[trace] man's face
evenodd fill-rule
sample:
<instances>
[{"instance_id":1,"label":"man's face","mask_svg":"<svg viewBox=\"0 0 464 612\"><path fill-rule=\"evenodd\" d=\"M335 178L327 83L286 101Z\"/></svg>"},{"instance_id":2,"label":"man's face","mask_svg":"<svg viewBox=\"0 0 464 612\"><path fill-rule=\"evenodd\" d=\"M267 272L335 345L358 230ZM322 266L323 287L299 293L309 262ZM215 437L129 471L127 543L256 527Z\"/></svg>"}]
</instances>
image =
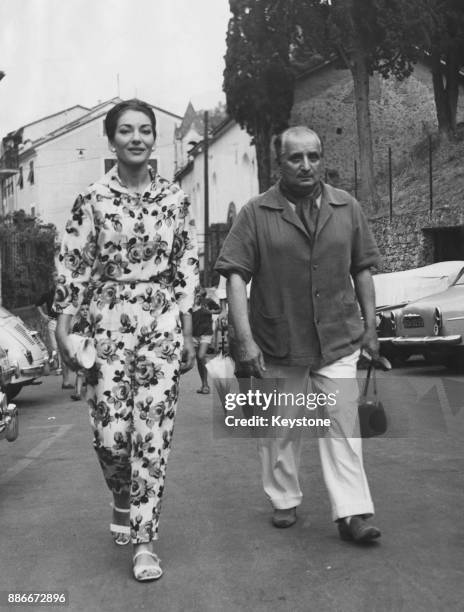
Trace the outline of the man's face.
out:
<instances>
[{"instance_id":1,"label":"man's face","mask_svg":"<svg viewBox=\"0 0 464 612\"><path fill-rule=\"evenodd\" d=\"M320 145L318 139L312 134L302 131L302 132L290 134L284 137L280 159L280 170L283 183L290 189L298 193L308 193L320 179L322 166Z\"/></svg>"}]
</instances>

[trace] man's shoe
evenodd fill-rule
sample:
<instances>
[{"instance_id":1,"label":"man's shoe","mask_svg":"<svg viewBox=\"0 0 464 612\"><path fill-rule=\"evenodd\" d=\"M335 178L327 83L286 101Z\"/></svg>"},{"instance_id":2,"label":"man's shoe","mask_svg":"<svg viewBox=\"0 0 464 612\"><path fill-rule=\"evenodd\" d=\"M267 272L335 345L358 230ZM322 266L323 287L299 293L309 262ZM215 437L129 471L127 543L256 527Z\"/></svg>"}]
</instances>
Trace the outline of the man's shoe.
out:
<instances>
[{"instance_id":1,"label":"man's shoe","mask_svg":"<svg viewBox=\"0 0 464 612\"><path fill-rule=\"evenodd\" d=\"M296 507L286 509L274 509L272 520L272 524L276 527L281 528L286 528L291 526L295 523L297 519L296 512Z\"/></svg>"},{"instance_id":2,"label":"man's shoe","mask_svg":"<svg viewBox=\"0 0 464 612\"><path fill-rule=\"evenodd\" d=\"M368 542L380 537L381 533L379 529L367 523L366 520L359 516L353 516L348 525L344 519L343 519L338 522L338 527L340 538L346 541L353 541L359 543Z\"/></svg>"}]
</instances>

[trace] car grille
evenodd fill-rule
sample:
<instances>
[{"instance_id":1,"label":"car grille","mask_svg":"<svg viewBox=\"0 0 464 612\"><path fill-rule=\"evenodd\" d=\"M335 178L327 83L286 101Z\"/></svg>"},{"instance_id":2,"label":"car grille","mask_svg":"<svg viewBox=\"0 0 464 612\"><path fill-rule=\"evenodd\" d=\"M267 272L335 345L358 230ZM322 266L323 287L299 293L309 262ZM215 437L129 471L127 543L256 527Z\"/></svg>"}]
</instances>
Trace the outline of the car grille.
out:
<instances>
[{"instance_id":1,"label":"car grille","mask_svg":"<svg viewBox=\"0 0 464 612\"><path fill-rule=\"evenodd\" d=\"M15 324L15 329L30 345L34 345L35 343L32 339L30 335L20 324Z\"/></svg>"},{"instance_id":2,"label":"car grille","mask_svg":"<svg viewBox=\"0 0 464 612\"><path fill-rule=\"evenodd\" d=\"M45 349L46 349L46 347L43 341L40 337L37 332L32 332L31 334L35 342L42 350Z\"/></svg>"},{"instance_id":3,"label":"car grille","mask_svg":"<svg viewBox=\"0 0 464 612\"><path fill-rule=\"evenodd\" d=\"M403 320L403 324L404 328L419 328L424 327L424 322L423 318L419 315L413 315L415 314L411 315L404 315Z\"/></svg>"}]
</instances>

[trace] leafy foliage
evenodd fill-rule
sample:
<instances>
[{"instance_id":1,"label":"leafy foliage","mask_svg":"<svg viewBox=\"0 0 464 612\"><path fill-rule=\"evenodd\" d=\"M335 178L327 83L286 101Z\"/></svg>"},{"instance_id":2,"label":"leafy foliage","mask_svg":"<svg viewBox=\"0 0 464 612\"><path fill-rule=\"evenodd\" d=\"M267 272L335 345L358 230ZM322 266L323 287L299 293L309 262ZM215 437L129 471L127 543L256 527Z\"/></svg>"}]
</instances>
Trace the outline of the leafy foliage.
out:
<instances>
[{"instance_id":1,"label":"leafy foliage","mask_svg":"<svg viewBox=\"0 0 464 612\"><path fill-rule=\"evenodd\" d=\"M352 62L352 53L356 44L361 44L365 53L365 62L368 73L379 72L385 79L392 75L399 79L403 79L411 73L419 53L412 35L418 32L421 22L416 9L411 3L400 0L295 0L295 14L298 25L296 41L297 53L304 54L319 52L326 56L338 54L348 69Z\"/></svg>"},{"instance_id":2,"label":"leafy foliage","mask_svg":"<svg viewBox=\"0 0 464 612\"><path fill-rule=\"evenodd\" d=\"M54 269L54 258L56 235L56 228L52 225L43 225L33 216L26 214L22 209L9 214L0 220L0 240L2 271L2 300L6 308L12 308L24 306L35 303L39 295L45 291L50 285Z\"/></svg>"},{"instance_id":3,"label":"leafy foliage","mask_svg":"<svg viewBox=\"0 0 464 612\"><path fill-rule=\"evenodd\" d=\"M415 37L417 44L430 53L432 68L434 91L437 113L437 118L440 132L450 134L456 131L456 119L459 90L459 72L464 64L464 3L460 0L412 0L417 12L421 17L421 27L419 33Z\"/></svg>"},{"instance_id":4,"label":"leafy foliage","mask_svg":"<svg viewBox=\"0 0 464 612\"><path fill-rule=\"evenodd\" d=\"M230 0L230 7L232 14L228 27L223 88L226 94L228 114L232 117L254 137L258 158L258 176L261 190L267 188L270 182L270 157L269 148L272 134L286 128L293 103L294 75L290 63L290 54L292 19L292 3L284 0Z\"/></svg>"},{"instance_id":5,"label":"leafy foliage","mask_svg":"<svg viewBox=\"0 0 464 612\"><path fill-rule=\"evenodd\" d=\"M216 129L227 117L227 113L225 103L220 102L212 109L208 109L208 123L210 130ZM204 113L206 109L202 109L196 112L199 121L203 126L204 117Z\"/></svg>"},{"instance_id":6,"label":"leafy foliage","mask_svg":"<svg viewBox=\"0 0 464 612\"><path fill-rule=\"evenodd\" d=\"M369 104L369 76L376 72L386 79L391 75L401 80L411 73L419 52L415 44L414 38L406 34L418 28L420 21L408 3L400 0L295 0L295 17L297 25L294 42L296 56L300 58L316 53L331 57L337 56L346 68L350 68L354 85L361 179L361 197L368 207L374 210L379 206L374 177L374 166Z\"/></svg>"}]
</instances>

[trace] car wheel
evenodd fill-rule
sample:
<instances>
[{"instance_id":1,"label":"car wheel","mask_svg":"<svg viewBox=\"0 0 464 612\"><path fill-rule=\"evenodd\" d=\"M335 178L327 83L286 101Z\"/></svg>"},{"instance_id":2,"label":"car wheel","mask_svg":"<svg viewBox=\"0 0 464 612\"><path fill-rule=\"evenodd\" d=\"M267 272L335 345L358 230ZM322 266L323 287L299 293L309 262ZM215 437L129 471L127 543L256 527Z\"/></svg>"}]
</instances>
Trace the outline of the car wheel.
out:
<instances>
[{"instance_id":1,"label":"car wheel","mask_svg":"<svg viewBox=\"0 0 464 612\"><path fill-rule=\"evenodd\" d=\"M404 366L407 360L410 356L409 352L404 351L397 347L387 346L381 344L381 348L380 353L382 356L386 357L393 367L400 367Z\"/></svg>"},{"instance_id":2,"label":"car wheel","mask_svg":"<svg viewBox=\"0 0 464 612\"><path fill-rule=\"evenodd\" d=\"M443 352L430 350L425 350L422 354L425 360L428 365L446 365L449 358L444 355Z\"/></svg>"},{"instance_id":3,"label":"car wheel","mask_svg":"<svg viewBox=\"0 0 464 612\"><path fill-rule=\"evenodd\" d=\"M456 348L452 353L447 356L445 363L446 367L450 370L459 373L464 372L464 348Z\"/></svg>"},{"instance_id":4,"label":"car wheel","mask_svg":"<svg viewBox=\"0 0 464 612\"><path fill-rule=\"evenodd\" d=\"M9 384L6 389L7 401L9 402L18 395L21 390L23 386L22 384Z\"/></svg>"}]
</instances>

